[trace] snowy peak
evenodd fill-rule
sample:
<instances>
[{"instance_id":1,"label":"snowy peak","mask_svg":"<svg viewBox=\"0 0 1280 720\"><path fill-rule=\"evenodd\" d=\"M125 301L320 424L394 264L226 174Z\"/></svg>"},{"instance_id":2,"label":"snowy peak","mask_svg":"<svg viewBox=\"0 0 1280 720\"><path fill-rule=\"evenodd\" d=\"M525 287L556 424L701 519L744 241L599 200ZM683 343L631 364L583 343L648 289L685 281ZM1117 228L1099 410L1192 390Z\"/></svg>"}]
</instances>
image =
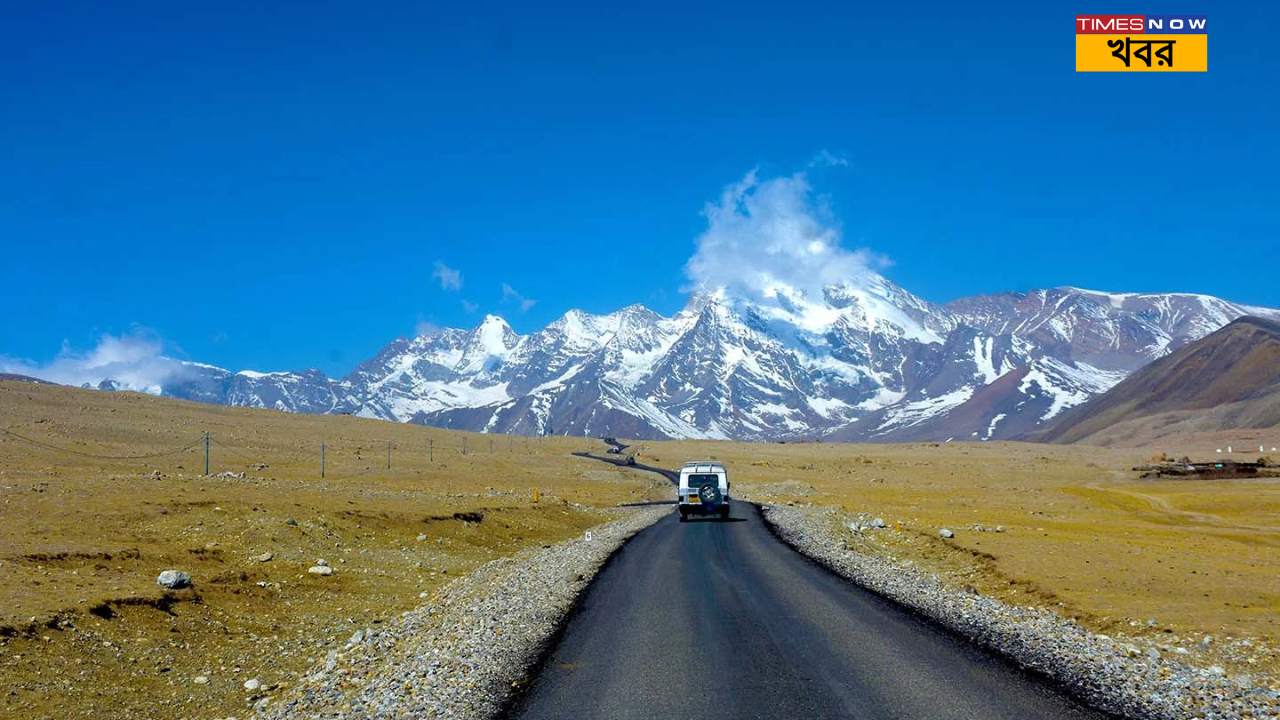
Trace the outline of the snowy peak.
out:
<instances>
[{"instance_id":1,"label":"snowy peak","mask_svg":"<svg viewBox=\"0 0 1280 720\"><path fill-rule=\"evenodd\" d=\"M520 338L502 318L494 315L487 315L482 322L468 336L462 348L461 357L453 368L455 372L463 375L495 371L502 363L508 354L518 343Z\"/></svg>"}]
</instances>

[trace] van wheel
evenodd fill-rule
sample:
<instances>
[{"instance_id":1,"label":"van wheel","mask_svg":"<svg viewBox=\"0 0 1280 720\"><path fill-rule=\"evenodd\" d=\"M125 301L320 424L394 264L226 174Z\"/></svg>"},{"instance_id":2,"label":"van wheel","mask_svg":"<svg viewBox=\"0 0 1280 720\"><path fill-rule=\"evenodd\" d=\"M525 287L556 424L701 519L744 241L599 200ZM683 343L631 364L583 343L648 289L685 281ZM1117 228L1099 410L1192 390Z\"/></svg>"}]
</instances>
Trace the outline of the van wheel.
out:
<instances>
[{"instance_id":1,"label":"van wheel","mask_svg":"<svg viewBox=\"0 0 1280 720\"><path fill-rule=\"evenodd\" d=\"M679 522L683 523L687 521L687 517L686 513L680 511L679 516Z\"/></svg>"}]
</instances>

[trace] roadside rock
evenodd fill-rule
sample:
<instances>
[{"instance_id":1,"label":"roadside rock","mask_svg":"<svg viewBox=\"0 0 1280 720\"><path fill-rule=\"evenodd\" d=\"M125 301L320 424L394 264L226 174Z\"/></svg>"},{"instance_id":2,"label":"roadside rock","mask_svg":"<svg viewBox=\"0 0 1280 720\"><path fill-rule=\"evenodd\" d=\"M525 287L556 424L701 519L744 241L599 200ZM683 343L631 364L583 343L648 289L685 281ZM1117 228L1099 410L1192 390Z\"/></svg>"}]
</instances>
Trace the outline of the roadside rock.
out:
<instances>
[{"instance_id":1,"label":"roadside rock","mask_svg":"<svg viewBox=\"0 0 1280 720\"><path fill-rule=\"evenodd\" d=\"M326 565L317 565L309 568L308 573L321 576L331 576L334 574L334 570L330 567Z\"/></svg>"},{"instance_id":2,"label":"roadside rock","mask_svg":"<svg viewBox=\"0 0 1280 720\"><path fill-rule=\"evenodd\" d=\"M949 539L954 538L954 532L947 528L942 528L939 532L939 536L945 539Z\"/></svg>"},{"instance_id":3,"label":"roadside rock","mask_svg":"<svg viewBox=\"0 0 1280 720\"><path fill-rule=\"evenodd\" d=\"M186 572L177 570L164 570L158 577L156 582L163 587L170 589L180 589L190 587L192 584L191 576Z\"/></svg>"}]
</instances>

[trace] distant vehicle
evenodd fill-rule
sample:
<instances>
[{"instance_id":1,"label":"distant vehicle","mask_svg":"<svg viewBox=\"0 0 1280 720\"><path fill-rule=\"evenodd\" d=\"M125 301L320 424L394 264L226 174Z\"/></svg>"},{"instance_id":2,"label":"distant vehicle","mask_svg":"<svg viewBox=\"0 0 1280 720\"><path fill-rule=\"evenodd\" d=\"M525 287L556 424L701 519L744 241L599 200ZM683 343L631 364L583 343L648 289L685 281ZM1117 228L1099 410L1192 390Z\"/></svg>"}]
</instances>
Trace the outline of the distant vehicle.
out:
<instances>
[{"instance_id":1,"label":"distant vehicle","mask_svg":"<svg viewBox=\"0 0 1280 720\"><path fill-rule=\"evenodd\" d=\"M636 466L636 461L634 455L629 455L624 463L628 466Z\"/></svg>"},{"instance_id":2,"label":"distant vehicle","mask_svg":"<svg viewBox=\"0 0 1280 720\"><path fill-rule=\"evenodd\" d=\"M713 461L696 461L685 463L681 468L678 485L678 509L681 522L685 522L690 515L717 515L722 519L728 519L730 510L729 482L726 469L721 463Z\"/></svg>"}]
</instances>

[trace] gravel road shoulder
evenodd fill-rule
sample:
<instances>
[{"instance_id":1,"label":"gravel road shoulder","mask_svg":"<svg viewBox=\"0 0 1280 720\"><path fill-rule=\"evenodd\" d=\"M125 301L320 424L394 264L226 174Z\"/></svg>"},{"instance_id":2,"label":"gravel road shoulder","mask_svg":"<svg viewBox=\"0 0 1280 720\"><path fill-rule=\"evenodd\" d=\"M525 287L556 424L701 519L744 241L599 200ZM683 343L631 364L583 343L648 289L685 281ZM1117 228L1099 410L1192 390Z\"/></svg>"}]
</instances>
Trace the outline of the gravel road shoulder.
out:
<instances>
[{"instance_id":1,"label":"gravel road shoulder","mask_svg":"<svg viewBox=\"0 0 1280 720\"><path fill-rule=\"evenodd\" d=\"M976 594L946 587L939 579L907 561L882 558L853 551L839 534L845 525L837 510L762 505L763 515L775 533L793 548L859 585L896 602L985 647L995 650L1023 667L1040 672L1064 684L1101 709L1128 717L1147 719L1216 718L1280 718L1280 691L1252 686L1247 678L1228 677L1218 668L1200 668L1165 656L1157 649L1093 633L1044 609L1015 606Z\"/></svg>"},{"instance_id":2,"label":"gravel road shoulder","mask_svg":"<svg viewBox=\"0 0 1280 720\"><path fill-rule=\"evenodd\" d=\"M435 597L386 626L357 632L342 650L334 650L296 687L258 711L258 718L450 718L479 720L494 717L515 691L561 625L577 597L613 553L634 534L668 514L669 507L648 507L625 510L625 516L593 528L590 541L583 537L494 561L446 587Z\"/></svg>"}]
</instances>

